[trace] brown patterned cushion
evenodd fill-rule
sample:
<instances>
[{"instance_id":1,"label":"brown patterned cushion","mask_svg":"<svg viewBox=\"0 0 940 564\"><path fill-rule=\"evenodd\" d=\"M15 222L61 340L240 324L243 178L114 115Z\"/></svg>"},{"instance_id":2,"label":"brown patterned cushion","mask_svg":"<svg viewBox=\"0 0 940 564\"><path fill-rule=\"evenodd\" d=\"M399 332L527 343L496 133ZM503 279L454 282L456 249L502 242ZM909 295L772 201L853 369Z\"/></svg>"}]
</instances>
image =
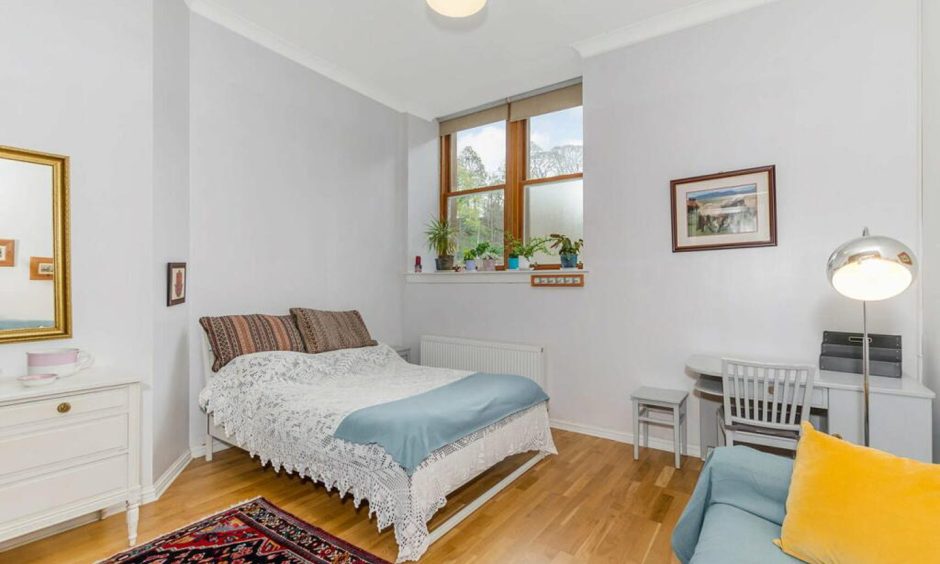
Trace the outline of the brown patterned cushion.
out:
<instances>
[{"instance_id":1,"label":"brown patterned cushion","mask_svg":"<svg viewBox=\"0 0 940 564\"><path fill-rule=\"evenodd\" d=\"M215 372L236 357L250 353L266 351L287 351L304 352L304 343L291 315L279 316L253 314L255 315L236 315L216 317L202 317L199 321L206 332L215 358L212 368Z\"/></svg>"},{"instance_id":2,"label":"brown patterned cushion","mask_svg":"<svg viewBox=\"0 0 940 564\"><path fill-rule=\"evenodd\" d=\"M318 353L347 348L357 348L377 345L376 341L372 339L359 312L354 310L337 312L298 308L293 308L289 311L294 316L305 346L308 353Z\"/></svg>"}]
</instances>

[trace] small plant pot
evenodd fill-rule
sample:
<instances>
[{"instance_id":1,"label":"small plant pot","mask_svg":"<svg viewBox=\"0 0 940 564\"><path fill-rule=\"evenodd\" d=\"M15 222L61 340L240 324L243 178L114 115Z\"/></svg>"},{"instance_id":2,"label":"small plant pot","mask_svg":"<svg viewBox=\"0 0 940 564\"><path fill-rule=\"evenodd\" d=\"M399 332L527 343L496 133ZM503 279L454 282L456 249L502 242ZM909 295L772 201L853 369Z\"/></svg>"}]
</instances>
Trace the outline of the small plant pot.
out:
<instances>
[{"instance_id":1,"label":"small plant pot","mask_svg":"<svg viewBox=\"0 0 940 564\"><path fill-rule=\"evenodd\" d=\"M453 269L454 263L454 259L453 255L444 255L436 258L435 261L436 271L449 271Z\"/></svg>"},{"instance_id":2,"label":"small plant pot","mask_svg":"<svg viewBox=\"0 0 940 564\"><path fill-rule=\"evenodd\" d=\"M519 270L520 266L520 257L508 257L507 270Z\"/></svg>"},{"instance_id":3,"label":"small plant pot","mask_svg":"<svg viewBox=\"0 0 940 564\"><path fill-rule=\"evenodd\" d=\"M482 271L496 271L496 263L495 259L482 259Z\"/></svg>"},{"instance_id":4,"label":"small plant pot","mask_svg":"<svg viewBox=\"0 0 940 564\"><path fill-rule=\"evenodd\" d=\"M468 259L464 261L464 264L466 271L471 272L476 271L477 269L476 265L476 261L473 259Z\"/></svg>"},{"instance_id":5,"label":"small plant pot","mask_svg":"<svg viewBox=\"0 0 940 564\"><path fill-rule=\"evenodd\" d=\"M530 260L526 257L518 257L518 269L523 270L529 270L531 267Z\"/></svg>"},{"instance_id":6,"label":"small plant pot","mask_svg":"<svg viewBox=\"0 0 940 564\"><path fill-rule=\"evenodd\" d=\"M566 253L560 255L561 265L562 268L576 268L578 261L578 255L573 253Z\"/></svg>"}]
</instances>

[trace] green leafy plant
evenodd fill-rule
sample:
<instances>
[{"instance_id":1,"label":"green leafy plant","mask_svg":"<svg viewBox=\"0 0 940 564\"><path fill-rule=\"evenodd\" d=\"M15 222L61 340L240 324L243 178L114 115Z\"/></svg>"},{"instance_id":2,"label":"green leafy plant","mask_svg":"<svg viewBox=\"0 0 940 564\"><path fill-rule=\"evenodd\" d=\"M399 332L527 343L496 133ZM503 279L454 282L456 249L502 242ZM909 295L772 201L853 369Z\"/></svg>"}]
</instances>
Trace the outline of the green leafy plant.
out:
<instances>
[{"instance_id":1,"label":"green leafy plant","mask_svg":"<svg viewBox=\"0 0 940 564\"><path fill-rule=\"evenodd\" d=\"M520 255L520 249L523 247L524 243L520 240L516 238L511 234L507 233L504 238L505 249L507 249L509 258L518 258Z\"/></svg>"},{"instance_id":2,"label":"green leafy plant","mask_svg":"<svg viewBox=\"0 0 940 564\"><path fill-rule=\"evenodd\" d=\"M444 256L451 255L454 251L456 247L456 238L457 232L456 228L450 226L446 221L438 219L432 219L428 224L425 232L428 242L429 249L437 253L438 256Z\"/></svg>"},{"instance_id":3,"label":"green leafy plant","mask_svg":"<svg viewBox=\"0 0 940 564\"><path fill-rule=\"evenodd\" d=\"M482 260L497 260L502 257L502 253L501 249L495 248L491 248L478 255Z\"/></svg>"},{"instance_id":4,"label":"green leafy plant","mask_svg":"<svg viewBox=\"0 0 940 564\"><path fill-rule=\"evenodd\" d=\"M475 260L477 257L477 253L476 248L471 248L463 251L463 261Z\"/></svg>"},{"instance_id":5,"label":"green leafy plant","mask_svg":"<svg viewBox=\"0 0 940 564\"><path fill-rule=\"evenodd\" d=\"M551 239L544 237L536 238L532 238L527 242L517 239L511 235L507 235L506 240L506 245L509 250L509 257L514 258L519 257L523 257L530 260L539 252L546 253L550 253L547 244Z\"/></svg>"},{"instance_id":6,"label":"green leafy plant","mask_svg":"<svg viewBox=\"0 0 940 564\"><path fill-rule=\"evenodd\" d=\"M559 255L576 255L580 253L580 251L584 244L583 239L572 240L568 236L561 234L554 233L549 235L549 240L552 241L550 247L558 252Z\"/></svg>"}]
</instances>

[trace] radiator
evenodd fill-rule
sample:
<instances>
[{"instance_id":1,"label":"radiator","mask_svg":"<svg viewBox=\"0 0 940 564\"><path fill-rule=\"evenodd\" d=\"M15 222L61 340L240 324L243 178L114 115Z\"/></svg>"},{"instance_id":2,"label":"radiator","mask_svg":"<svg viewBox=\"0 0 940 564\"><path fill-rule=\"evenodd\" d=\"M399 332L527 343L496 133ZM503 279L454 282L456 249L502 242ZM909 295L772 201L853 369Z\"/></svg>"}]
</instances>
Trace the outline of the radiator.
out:
<instances>
[{"instance_id":1,"label":"radiator","mask_svg":"<svg viewBox=\"0 0 940 564\"><path fill-rule=\"evenodd\" d=\"M521 375L531 379L545 389L544 350L542 346L490 342L450 337L422 335L420 347L420 361L421 365L483 372Z\"/></svg>"}]
</instances>

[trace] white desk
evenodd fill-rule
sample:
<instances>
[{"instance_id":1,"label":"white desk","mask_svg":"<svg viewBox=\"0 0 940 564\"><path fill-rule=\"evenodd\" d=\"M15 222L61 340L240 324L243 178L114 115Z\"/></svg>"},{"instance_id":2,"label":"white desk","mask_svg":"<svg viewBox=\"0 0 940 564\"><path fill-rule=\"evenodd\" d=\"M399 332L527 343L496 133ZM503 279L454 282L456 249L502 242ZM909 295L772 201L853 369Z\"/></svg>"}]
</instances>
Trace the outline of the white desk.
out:
<instances>
[{"instance_id":1,"label":"white desk","mask_svg":"<svg viewBox=\"0 0 940 564\"><path fill-rule=\"evenodd\" d=\"M872 376L870 380L870 428L871 446L902 456L932 462L932 432L931 409L935 393L912 378L905 375L900 378ZM815 411L824 414L825 430L859 444L863 442L863 394L862 375L821 370L816 382L811 403ZM698 378L695 387L700 399L700 440L702 456L706 455L709 448L719 445L717 411L722 402L721 356L696 354L687 359L686 368ZM741 355L725 355L731 358L749 358Z\"/></svg>"}]
</instances>

